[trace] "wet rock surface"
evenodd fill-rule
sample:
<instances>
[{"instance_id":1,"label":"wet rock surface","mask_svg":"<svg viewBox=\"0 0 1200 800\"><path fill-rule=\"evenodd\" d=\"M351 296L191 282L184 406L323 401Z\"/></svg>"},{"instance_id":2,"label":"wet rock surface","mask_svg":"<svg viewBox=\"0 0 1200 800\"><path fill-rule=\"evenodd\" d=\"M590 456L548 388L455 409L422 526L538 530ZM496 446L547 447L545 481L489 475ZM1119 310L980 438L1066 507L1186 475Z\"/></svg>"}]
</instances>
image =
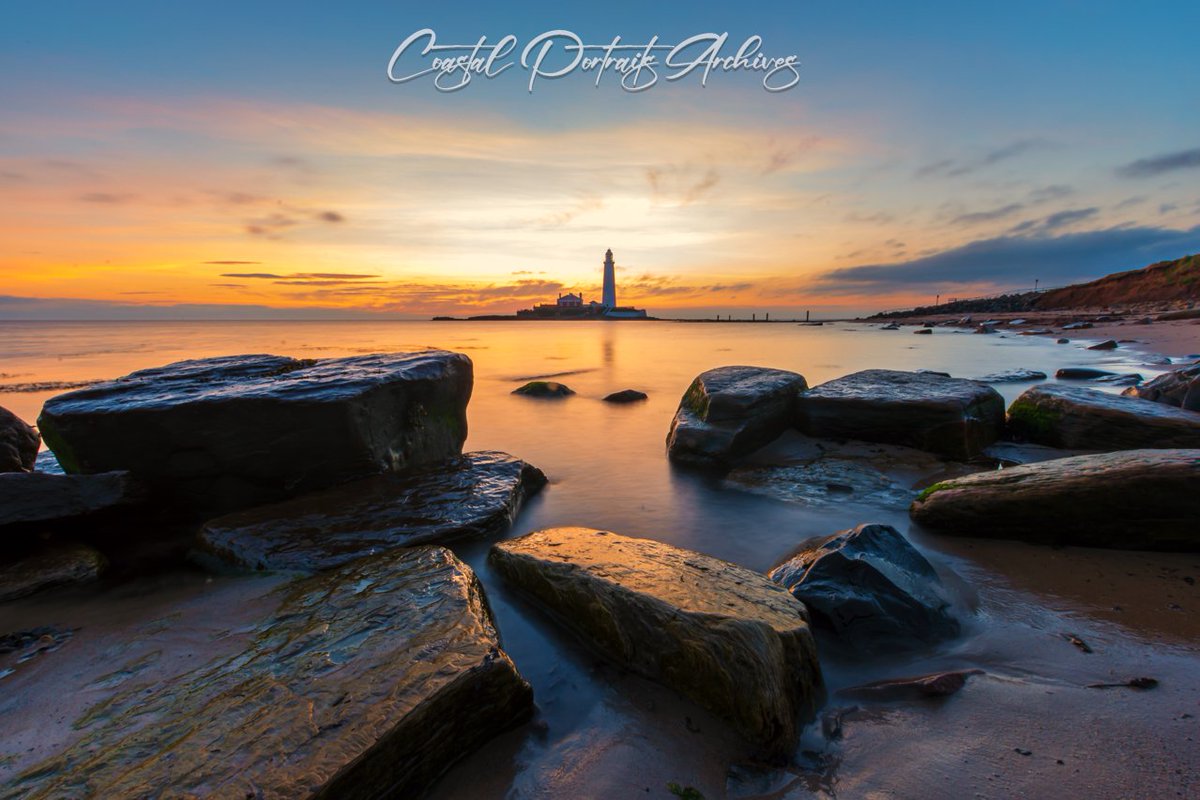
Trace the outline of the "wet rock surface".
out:
<instances>
[{"instance_id":1,"label":"wet rock surface","mask_svg":"<svg viewBox=\"0 0 1200 800\"><path fill-rule=\"evenodd\" d=\"M7 409L0 407L0 473L29 471L33 469L41 441L39 433L33 428Z\"/></svg>"},{"instance_id":2,"label":"wet rock surface","mask_svg":"<svg viewBox=\"0 0 1200 800\"><path fill-rule=\"evenodd\" d=\"M1083 387L1050 384L1031 388L1014 400L1008 411L1009 432L1014 439L1068 449L1111 450L1154 448L1200 447L1200 414L1134 398L1115 395Z\"/></svg>"},{"instance_id":3,"label":"wet rock surface","mask_svg":"<svg viewBox=\"0 0 1200 800\"><path fill-rule=\"evenodd\" d=\"M1200 530L1194 522L1200 517L1200 449L1147 449L1069 457L955 478L927 488L909 510L914 521L928 529L950 535L1024 540L1038 543L1153 550L1200 551Z\"/></svg>"},{"instance_id":4,"label":"wet rock surface","mask_svg":"<svg viewBox=\"0 0 1200 800\"><path fill-rule=\"evenodd\" d=\"M235 356L179 362L55 397L47 402L38 421L46 441L69 474L128 470L181 511L215 512L271 502L365 475L443 460L459 454L466 435L466 407L472 388L472 364L466 356L441 350L414 353L373 355L312 361L265 355Z\"/></svg>"},{"instance_id":5,"label":"wet rock surface","mask_svg":"<svg viewBox=\"0 0 1200 800\"><path fill-rule=\"evenodd\" d=\"M682 398L667 437L668 454L674 461L703 466L727 466L773 440L794 424L796 397L808 387L803 375L783 370L744 366L730 366L709 370L696 377Z\"/></svg>"},{"instance_id":6,"label":"wet rock surface","mask_svg":"<svg viewBox=\"0 0 1200 800\"><path fill-rule=\"evenodd\" d=\"M547 479L539 469L505 453L486 451L469 453L436 466L374 476L276 504L235 513L207 522L199 534L198 547L234 565L255 569L307 571L329 569L359 557L399 547L500 533L512 523L525 500L540 491Z\"/></svg>"},{"instance_id":7,"label":"wet rock surface","mask_svg":"<svg viewBox=\"0 0 1200 800\"><path fill-rule=\"evenodd\" d=\"M1156 402L1194 412L1200 412L1200 361L1192 364L1163 374L1142 385L1128 389L1124 394L1146 400Z\"/></svg>"},{"instance_id":8,"label":"wet rock surface","mask_svg":"<svg viewBox=\"0 0 1200 800\"><path fill-rule=\"evenodd\" d=\"M1059 379L1070 380L1092 380L1100 378L1115 376L1117 374L1110 371L1095 368L1079 367L1066 367L1056 371L1055 377Z\"/></svg>"},{"instance_id":9,"label":"wet rock surface","mask_svg":"<svg viewBox=\"0 0 1200 800\"><path fill-rule=\"evenodd\" d=\"M95 580L107 566L107 561L101 553L84 544L67 544L53 546L15 561L0 564L0 602L9 601L60 585L81 583Z\"/></svg>"},{"instance_id":10,"label":"wet rock surface","mask_svg":"<svg viewBox=\"0 0 1200 800\"><path fill-rule=\"evenodd\" d=\"M952 600L931 564L892 526L865 524L813 542L771 571L770 578L786 588L809 609L814 626L830 629L841 642L860 652L877 653L908 649L941 641L958 635L961 625L950 612Z\"/></svg>"},{"instance_id":11,"label":"wet rock surface","mask_svg":"<svg viewBox=\"0 0 1200 800\"><path fill-rule=\"evenodd\" d=\"M737 467L726 476L727 483L736 488L807 506L818 507L850 502L901 510L908 507L917 492L902 485L864 460L829 456L798 464Z\"/></svg>"},{"instance_id":12,"label":"wet rock surface","mask_svg":"<svg viewBox=\"0 0 1200 800\"><path fill-rule=\"evenodd\" d=\"M801 720L810 719L825 696L820 669L804 606L764 576L727 562L651 540L629 538L609 532L582 528L555 528L500 543L491 548L490 562L501 575L539 602L594 647L623 666L669 686L728 721L770 759L786 759L796 745Z\"/></svg>"},{"instance_id":13,"label":"wet rock surface","mask_svg":"<svg viewBox=\"0 0 1200 800\"><path fill-rule=\"evenodd\" d=\"M33 522L47 522L78 517L138 502L145 496L142 487L126 472L111 472L88 475L66 475L38 472L23 473L0 473L0 526Z\"/></svg>"},{"instance_id":14,"label":"wet rock surface","mask_svg":"<svg viewBox=\"0 0 1200 800\"><path fill-rule=\"evenodd\" d=\"M919 373L884 370L865 370L819 385L801 395L797 401L797 428L811 436L830 438L849 438L905 445L957 459L969 459L1001 436L1004 418L1004 401L993 388L977 382Z\"/></svg>"},{"instance_id":15,"label":"wet rock surface","mask_svg":"<svg viewBox=\"0 0 1200 800\"><path fill-rule=\"evenodd\" d=\"M283 585L275 612L262 622L243 652L218 658L163 683L146 683L127 676L76 722L70 743L57 755L22 771L0 789L3 798L117 797L364 798L417 796L453 762L492 736L526 719L532 708L530 688L501 649L479 582L471 571L444 548L420 547L350 564L336 571Z\"/></svg>"}]
</instances>

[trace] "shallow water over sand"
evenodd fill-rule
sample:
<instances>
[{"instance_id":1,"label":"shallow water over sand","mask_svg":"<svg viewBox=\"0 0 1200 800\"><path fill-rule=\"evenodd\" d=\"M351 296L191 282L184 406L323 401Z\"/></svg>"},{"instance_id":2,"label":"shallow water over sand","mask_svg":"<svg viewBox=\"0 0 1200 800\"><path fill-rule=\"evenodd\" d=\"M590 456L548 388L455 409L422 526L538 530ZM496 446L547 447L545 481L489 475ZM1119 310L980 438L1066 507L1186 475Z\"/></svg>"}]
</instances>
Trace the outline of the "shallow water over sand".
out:
<instances>
[{"instance_id":1,"label":"shallow water over sand","mask_svg":"<svg viewBox=\"0 0 1200 800\"><path fill-rule=\"evenodd\" d=\"M859 705L844 718L844 739L827 745L813 730L806 741L805 768L727 783L727 768L749 752L722 724L665 690L604 663L504 586L486 564L487 541L453 547L481 574L507 650L534 688L539 713L535 722L496 741L457 767L434 792L437 797L669 797L668 780L699 789L706 796L802 797L823 796L940 797L1187 796L1200 761L1194 739L1200 706L1196 587L1182 578L1200 578L1200 559L1193 555L1143 555L934 538L910 532L918 546L961 577L963 602L976 608L962 639L902 661L851 663L829 652L824 661L834 707ZM664 438L680 396L696 373L721 364L748 364L798 370L812 385L862 368L934 369L964 378L1021 367L1052 373L1061 366L1096 366L1154 376L1136 351L1088 352L1083 339L1056 346L1052 338L970 334L938 328L930 337L854 324L507 323L503 322L269 323L0 324L0 384L106 378L184 358L255 352L317 358L436 347L465 352L476 364L467 448L506 450L544 469L552 484L523 512L510 536L553 525L583 525L654 538L765 571L804 539L874 520L910 530L906 513L847 501L809 509L733 488L717 478L674 468L665 459ZM103 632L106 596L130 626L130 587L101 584L77 638L0 681L25 694L0 703L5 721L31 713L52 672L93 629L119 640L121 630ZM964 666L986 670L957 695L938 703L878 704L839 701L835 690L869 680ZM237 578L207 582L196 574L193 588L145 589L152 618L189 620L189 614L170 616L204 592L238 603ZM0 606L0 632L50 621L71 622L64 597ZM538 400L509 394L524 381L549 375L578 392L565 400ZM0 403L31 422L51 392L0 393ZM1084 689L1084 684L1145 674L1162 681L1153 692ZM199 636L184 621L161 630L164 650L192 647ZM646 402L611 406L599 398L627 387L648 392ZM1062 637L1068 632L1088 640L1095 652L1085 655ZM995 386L1010 401L1030 383ZM16 763L3 748L0 771Z\"/></svg>"}]
</instances>

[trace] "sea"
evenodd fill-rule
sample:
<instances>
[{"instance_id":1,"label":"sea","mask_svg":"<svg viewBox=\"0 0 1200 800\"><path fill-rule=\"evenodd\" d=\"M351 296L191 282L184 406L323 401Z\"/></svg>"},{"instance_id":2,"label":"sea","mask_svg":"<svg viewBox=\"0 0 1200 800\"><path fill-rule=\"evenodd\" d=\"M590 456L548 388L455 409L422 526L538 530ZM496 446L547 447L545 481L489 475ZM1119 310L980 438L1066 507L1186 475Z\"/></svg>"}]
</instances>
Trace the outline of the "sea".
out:
<instances>
[{"instance_id":1,"label":"sea","mask_svg":"<svg viewBox=\"0 0 1200 800\"><path fill-rule=\"evenodd\" d=\"M863 369L934 370L969 379L1017 368L1053 373L1061 367L1093 367L1151 377L1168 368L1136 350L1091 351L1086 337L1056 345L1054 337L1019 335L1016 329L983 336L955 328L938 328L926 337L868 322L827 322L820 324L647 321L401 321L227 322L0 322L0 404L32 423L44 402L70 383L115 378L138 369L209 356L252 353L321 358L439 348L467 354L474 364L475 383L468 411L467 450L503 450L538 466L549 476L549 486L522 511L508 537L550 526L585 526L659 540L765 571L805 540L872 521L910 529L905 511L846 501L810 507L746 490L716 476L671 465L664 443L680 397L697 374L722 365L754 365L798 371L813 385ZM739 747L716 722L662 689L613 667L504 585L486 564L488 542L466 542L452 548L480 574L508 653L533 686L538 706L537 722L494 743L451 772L435 793L437 797L621 796L636 784L640 796L663 796L664 775L706 787L724 786L727 756ZM919 547L960 574L992 574L961 550L941 552L938 542L914 536ZM556 401L512 395L512 390L534 379L566 383L576 394ZM834 687L880 673L834 664L826 677ZM646 392L648 400L626 405L605 403L602 397L625 388ZM1020 632L1010 630L996 647L1018 653L1025 647ZM1009 402L1033 383L999 383L996 388Z\"/></svg>"}]
</instances>

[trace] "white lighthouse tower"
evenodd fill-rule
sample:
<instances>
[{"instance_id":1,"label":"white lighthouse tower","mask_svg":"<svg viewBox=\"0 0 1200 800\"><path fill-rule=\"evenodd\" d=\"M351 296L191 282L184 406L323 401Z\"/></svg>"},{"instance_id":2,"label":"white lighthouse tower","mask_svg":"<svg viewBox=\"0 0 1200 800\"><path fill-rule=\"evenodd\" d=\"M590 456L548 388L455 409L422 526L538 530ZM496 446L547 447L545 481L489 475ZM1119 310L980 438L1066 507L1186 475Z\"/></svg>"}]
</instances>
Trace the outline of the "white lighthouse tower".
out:
<instances>
[{"instance_id":1,"label":"white lighthouse tower","mask_svg":"<svg viewBox=\"0 0 1200 800\"><path fill-rule=\"evenodd\" d=\"M612 250L608 249L605 255L605 259L603 263L603 278L602 305L605 310L610 310L616 307L615 269Z\"/></svg>"}]
</instances>

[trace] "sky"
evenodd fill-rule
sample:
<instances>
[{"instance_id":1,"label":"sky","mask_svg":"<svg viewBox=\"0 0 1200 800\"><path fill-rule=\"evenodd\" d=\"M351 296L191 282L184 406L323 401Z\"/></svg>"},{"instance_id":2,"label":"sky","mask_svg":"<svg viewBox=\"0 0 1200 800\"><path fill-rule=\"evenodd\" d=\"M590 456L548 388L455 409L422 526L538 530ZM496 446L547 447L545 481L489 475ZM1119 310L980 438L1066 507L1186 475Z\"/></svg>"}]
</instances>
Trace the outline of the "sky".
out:
<instances>
[{"instance_id":1,"label":"sky","mask_svg":"<svg viewBox=\"0 0 1200 800\"><path fill-rule=\"evenodd\" d=\"M616 253L619 300L662 316L860 313L1017 289L1057 286L1200 251L1200 71L1194 55L1200 3L1087 1L979 2L600 3L401 2L325 4L159 2L16 4L6 8L0 41L0 319L319 317L507 313L573 290L598 299L604 249ZM698 33L729 33L723 56L757 34L765 56L797 56L799 80L785 92L764 91L761 72L714 72L703 87L696 73L629 93L612 72L534 79L520 66L443 93L428 78L389 82L388 61L407 36L427 27L445 44L495 43L512 33L519 49L544 31L569 30L587 44L676 44ZM397 62L408 74L431 63L411 49Z\"/></svg>"}]
</instances>

